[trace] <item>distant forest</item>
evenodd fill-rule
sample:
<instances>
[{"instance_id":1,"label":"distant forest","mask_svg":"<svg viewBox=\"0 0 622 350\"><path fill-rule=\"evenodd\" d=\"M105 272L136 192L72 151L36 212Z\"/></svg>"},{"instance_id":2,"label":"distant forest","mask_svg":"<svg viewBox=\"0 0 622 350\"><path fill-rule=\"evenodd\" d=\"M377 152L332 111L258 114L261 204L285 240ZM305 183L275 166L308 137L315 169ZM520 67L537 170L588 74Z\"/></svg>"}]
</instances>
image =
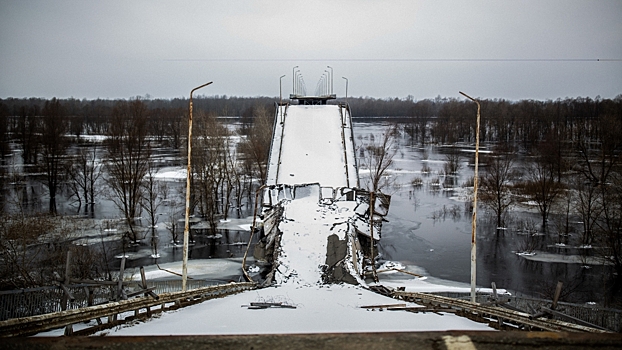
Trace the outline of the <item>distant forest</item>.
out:
<instances>
[{"instance_id":1,"label":"distant forest","mask_svg":"<svg viewBox=\"0 0 622 350\"><path fill-rule=\"evenodd\" d=\"M437 116L449 112L457 106L472 104L464 99L437 97L433 99L416 100L412 95L405 98L391 98L381 99L370 97L349 97L347 101L353 112L353 118L370 117L405 117L420 116L425 113L429 116ZM580 97L541 101L537 100L526 100L514 101L502 99L481 99L483 113L489 107L489 115L496 114L520 114L516 109L536 111L541 115L551 111L551 106L557 109L556 113L570 117L577 114L590 111L597 114L603 111L602 108L609 108L616 105L618 109L622 100L622 93L613 99L603 99L598 96L594 99L587 97ZM198 96L193 99L194 108L211 112L219 116L241 116L251 108L261 105L273 108L274 104L278 101L278 97L242 97L219 95L213 96ZM124 100L96 99L92 100L69 98L59 100L68 115L79 116L110 115L115 104ZM40 111L48 100L41 98L7 98L0 100L2 115L6 114L16 116L20 114L23 108ZM137 96L128 100L138 99L145 103L150 110L163 110L188 109L188 98L158 99Z\"/></svg>"},{"instance_id":2,"label":"distant forest","mask_svg":"<svg viewBox=\"0 0 622 350\"><path fill-rule=\"evenodd\" d=\"M610 126L618 125L622 119L622 93L613 99L589 98L578 97L544 101L534 100L511 101L502 99L481 100L481 142L506 143L521 147L526 151L543 140L575 141L581 138L599 141ZM368 97L350 97L347 101L355 119L384 117L405 123L404 131L412 137L413 142L422 144L437 143L474 142L474 137L476 106L473 102L463 99L437 97L433 99L415 100L411 95L406 98L379 99ZM71 133L78 137L82 134L106 134L115 106L128 100L82 100L71 98L67 99L55 99L62 108L63 114L69 121ZM157 136L159 140L170 140L172 147L179 148L184 129L183 124L187 118L189 100L185 98L157 99L135 97L130 100L140 100L150 113L149 134ZM22 141L28 132L29 118L41 116L48 100L40 98L0 98L0 146L3 156L8 150L9 133L15 137L21 135ZM218 116L240 117L243 122L251 124L255 109L259 108L273 114L277 100L273 97L236 97L215 95L194 97L195 112L204 112Z\"/></svg>"}]
</instances>

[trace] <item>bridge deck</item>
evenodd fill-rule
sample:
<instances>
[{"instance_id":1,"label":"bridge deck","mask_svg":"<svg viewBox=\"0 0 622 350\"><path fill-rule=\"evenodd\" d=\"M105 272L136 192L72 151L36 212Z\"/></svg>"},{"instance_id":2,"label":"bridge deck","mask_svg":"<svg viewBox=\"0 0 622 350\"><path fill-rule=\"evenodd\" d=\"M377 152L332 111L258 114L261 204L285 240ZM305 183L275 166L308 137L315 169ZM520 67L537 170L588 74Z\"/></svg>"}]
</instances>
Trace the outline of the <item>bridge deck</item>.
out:
<instances>
[{"instance_id":1,"label":"bridge deck","mask_svg":"<svg viewBox=\"0 0 622 350\"><path fill-rule=\"evenodd\" d=\"M358 177L356 169L354 149L351 130L351 120L348 110L341 106L335 105L292 105L287 107L281 105L277 115L268 169L267 185L286 184L292 185L296 184L317 183L325 187L358 187Z\"/></svg>"}]
</instances>

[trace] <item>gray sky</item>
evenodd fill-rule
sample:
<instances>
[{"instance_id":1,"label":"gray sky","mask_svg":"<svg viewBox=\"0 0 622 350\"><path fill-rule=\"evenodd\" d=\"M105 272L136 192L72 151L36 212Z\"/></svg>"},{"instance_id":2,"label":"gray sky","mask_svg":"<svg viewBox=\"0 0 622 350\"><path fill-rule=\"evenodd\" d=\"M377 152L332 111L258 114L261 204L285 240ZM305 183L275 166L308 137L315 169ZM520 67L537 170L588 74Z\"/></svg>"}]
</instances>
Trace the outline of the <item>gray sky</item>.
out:
<instances>
[{"instance_id":1,"label":"gray sky","mask_svg":"<svg viewBox=\"0 0 622 350\"><path fill-rule=\"evenodd\" d=\"M416 98L459 97L458 90L481 98L528 99L551 99L581 96L611 98L622 93L622 0L411 1L328 0L282 1L58 1L0 0L0 97L123 98L149 95L153 98L187 97L192 88L208 81L215 83L199 92L206 95L279 96L279 76L284 74L283 87L284 95L292 92L292 66L299 65L309 93L313 93L320 77L328 65L334 68L334 92L341 97L345 92L345 75L349 80L349 96Z\"/></svg>"}]
</instances>

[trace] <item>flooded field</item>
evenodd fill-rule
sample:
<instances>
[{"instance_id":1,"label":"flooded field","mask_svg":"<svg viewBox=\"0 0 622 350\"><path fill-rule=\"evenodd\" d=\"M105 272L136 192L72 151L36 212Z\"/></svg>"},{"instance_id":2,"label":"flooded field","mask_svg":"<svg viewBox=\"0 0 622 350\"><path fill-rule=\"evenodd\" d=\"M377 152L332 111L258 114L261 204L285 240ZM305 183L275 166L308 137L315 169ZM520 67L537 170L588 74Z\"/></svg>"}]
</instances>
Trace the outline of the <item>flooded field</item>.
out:
<instances>
[{"instance_id":1,"label":"flooded field","mask_svg":"<svg viewBox=\"0 0 622 350\"><path fill-rule=\"evenodd\" d=\"M471 198L472 187L467 186L473 176L473 151L466 146L461 148L460 170L456 176L445 176L442 171L446 161L444 148L439 146L416 147L407 136L402 135L398 138L393 167L387 173L391 186L385 189L392 197L388 220L384 225L380 242L381 259L400 262L410 271L428 276L467 284L470 280ZM506 227L499 231L489 213L480 206L478 212L477 253L477 285L490 288L491 282L514 293L550 298L557 282L562 281L568 294L565 300L577 302L597 302L615 306L621 297L620 286L615 284L608 266L599 265L592 248L579 246L577 234L560 237L550 229L548 235L526 230L526 227L537 228L541 219L535 208L525 204L514 207L506 220ZM182 260L181 243L174 243L170 223L175 223L177 235L183 236L183 209L185 185L184 161L180 153L162 149L153 157L162 163L157 178L168 185L167 198L159 208L157 227L151 230L145 217L140 220L144 234L139 244L125 245L114 239L115 226L121 216L104 190L97 198L92 210L79 209L71 200L59 200L58 207L59 215L82 215L93 220L91 241L78 237L71 241L75 244L95 244L111 252L113 269L119 265L121 256L128 256L127 267L143 266ZM218 232L212 233L207 229L191 230L193 241L190 247L190 259L235 259L243 256L250 236L250 225L252 221L252 198L248 197L241 209L232 208L226 221L221 221ZM44 187L31 176L17 198L32 211L45 211L47 200ZM384 123L354 122L355 143L357 147L380 137L386 127ZM228 269L218 281L238 280L242 277ZM359 175L363 184L368 172L359 159ZM13 155L14 167L19 167L19 152ZM530 247L531 254L520 255L527 243ZM479 173L486 171L483 165ZM114 238L104 240L104 236ZM576 218L575 227L579 230Z\"/></svg>"},{"instance_id":2,"label":"flooded field","mask_svg":"<svg viewBox=\"0 0 622 350\"><path fill-rule=\"evenodd\" d=\"M473 188L466 185L472 179L474 156L472 147L463 147L460 170L455 177L443 176L442 171L446 160L443 147L429 146L422 148L413 145L406 135L399 139L399 146L390 175L395 178L395 187L391 189L392 199L388 220L383 226L380 252L385 260L400 261L412 271L439 278L470 284L471 213L469 203ZM551 298L558 281L562 281L569 294L566 299L577 302L604 301L615 303L621 296L620 287L612 280L610 268L593 261L588 258L596 254L592 249L580 247L578 242L580 226L574 218L575 233L561 237L550 228L548 234L537 232L526 232L526 227L539 228L541 217L534 206L518 205L511 210L506 221L507 227L498 231L495 219L480 205L478 210L477 251L477 286L490 287L491 282L514 293ZM357 145L366 142L373 133L377 139L386 127L379 123L354 123ZM527 242L534 254L515 254L524 251ZM412 185L415 178L421 178L421 184L417 186ZM480 167L480 176L485 172L485 165ZM421 172L425 165L430 169L426 172ZM359 176L364 177L365 173L362 169ZM516 166L523 166L519 160Z\"/></svg>"}]
</instances>

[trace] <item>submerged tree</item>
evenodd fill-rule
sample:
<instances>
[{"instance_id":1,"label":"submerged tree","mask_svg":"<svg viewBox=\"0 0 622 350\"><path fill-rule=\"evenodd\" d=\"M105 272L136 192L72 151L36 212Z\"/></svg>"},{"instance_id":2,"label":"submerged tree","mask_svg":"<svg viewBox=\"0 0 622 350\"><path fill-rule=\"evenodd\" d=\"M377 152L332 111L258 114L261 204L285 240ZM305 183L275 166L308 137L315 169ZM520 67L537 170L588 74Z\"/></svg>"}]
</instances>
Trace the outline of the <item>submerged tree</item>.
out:
<instances>
[{"instance_id":1,"label":"submerged tree","mask_svg":"<svg viewBox=\"0 0 622 350\"><path fill-rule=\"evenodd\" d=\"M40 139L41 149L40 147L46 179L45 183L49 192L49 209L50 213L56 213L56 196L64 174L64 157L69 144L66 135L69 130L69 126L64 109L59 100L54 98L50 102L46 102L42 112L43 116Z\"/></svg>"},{"instance_id":2,"label":"submerged tree","mask_svg":"<svg viewBox=\"0 0 622 350\"><path fill-rule=\"evenodd\" d=\"M514 169L514 153L509 150L504 150L498 149L497 154L488 158L487 163L486 172L481 178L479 186L480 196L483 205L487 207L494 212L496 219L498 228L504 226L503 219L504 215L514 203L514 198L511 191L511 186L516 177L516 172Z\"/></svg>"},{"instance_id":3,"label":"submerged tree","mask_svg":"<svg viewBox=\"0 0 622 350\"><path fill-rule=\"evenodd\" d=\"M38 136L40 131L39 126L38 117L40 113L40 109L38 105L34 105L29 108L25 106L20 107L18 113L18 119L16 131L17 135L22 151L22 158L24 163L28 164L32 164L36 162L39 144Z\"/></svg>"},{"instance_id":4,"label":"submerged tree","mask_svg":"<svg viewBox=\"0 0 622 350\"><path fill-rule=\"evenodd\" d=\"M202 114L197 118L199 127L197 128L199 131L196 135L197 139L193 144L192 162L193 176L193 182L198 194L197 203L201 214L205 217L209 224L212 232L215 232L217 225L217 217L219 210L220 193L219 189L225 179L227 150L226 151L228 132L226 127L219 122L214 115L206 115Z\"/></svg>"},{"instance_id":5,"label":"submerged tree","mask_svg":"<svg viewBox=\"0 0 622 350\"><path fill-rule=\"evenodd\" d=\"M90 207L92 213L94 208L95 196L99 194L96 184L102 174L101 167L96 163L97 155L97 148L93 147L90 149L80 149L68 165L67 171L69 178L69 187L71 194L78 202L78 210L79 212L83 201L85 205L85 212Z\"/></svg>"},{"instance_id":6,"label":"submerged tree","mask_svg":"<svg viewBox=\"0 0 622 350\"><path fill-rule=\"evenodd\" d=\"M10 113L8 107L4 103L0 103L0 156L4 157L10 153L9 141L10 139L9 133L9 129Z\"/></svg>"},{"instance_id":7,"label":"submerged tree","mask_svg":"<svg viewBox=\"0 0 622 350\"><path fill-rule=\"evenodd\" d=\"M374 280L378 280L375 267L374 238L375 212L377 196L382 197L386 195L382 192L394 184L389 178L386 173L393 163L393 159L397 151L395 139L399 131L396 124L388 127L384 130L378 143L377 144L375 138L370 138L370 143L362 147L364 151L363 166L369 168L369 178L364 180L365 186L369 191L370 196L369 201L369 217L370 239L370 257Z\"/></svg>"},{"instance_id":8,"label":"submerged tree","mask_svg":"<svg viewBox=\"0 0 622 350\"><path fill-rule=\"evenodd\" d=\"M274 115L266 108L262 106L258 106L251 109L252 116L250 125L243 130L246 136L240 145L241 152L245 154L249 163L251 164L251 168L255 173L255 177L260 179L262 183L266 180L267 165L270 149L274 119Z\"/></svg>"},{"instance_id":9,"label":"submerged tree","mask_svg":"<svg viewBox=\"0 0 622 350\"><path fill-rule=\"evenodd\" d=\"M128 235L130 240L135 242L140 239L134 224L135 219L141 210L140 204L143 196L143 180L148 170L149 159L151 152L147 132L148 111L143 101L137 99L129 102L119 102L114 106L107 142L107 158L106 162L107 176L106 181L111 191L110 197L123 215L129 229Z\"/></svg>"},{"instance_id":10,"label":"submerged tree","mask_svg":"<svg viewBox=\"0 0 622 350\"><path fill-rule=\"evenodd\" d=\"M594 244L595 234L595 225L602 212L602 202L600 199L600 191L599 187L585 181L584 177L581 174L572 178L571 187L575 193L575 199L572 204L573 211L579 215L580 215L583 229L581 233L581 242L584 246L588 246Z\"/></svg>"},{"instance_id":11,"label":"submerged tree","mask_svg":"<svg viewBox=\"0 0 622 350\"><path fill-rule=\"evenodd\" d=\"M618 172L614 172L610 177L610 182L602 185L603 189L602 194L602 212L599 219L596 223L596 230L600 240L603 244L601 250L601 254L615 269L618 276L622 275L622 175Z\"/></svg>"},{"instance_id":12,"label":"submerged tree","mask_svg":"<svg viewBox=\"0 0 622 350\"><path fill-rule=\"evenodd\" d=\"M456 175L459 171L461 167L460 163L462 158L459 152L455 147L451 147L445 155L444 170L446 175Z\"/></svg>"},{"instance_id":13,"label":"submerged tree","mask_svg":"<svg viewBox=\"0 0 622 350\"><path fill-rule=\"evenodd\" d=\"M387 170L393 165L394 157L397 151L397 147L395 140L398 133L398 129L396 125L391 125L384 130L379 141L370 138L370 142L361 148L363 156L361 165L369 169L370 173L369 177L364 179L365 187L371 191L380 191L392 185L392 182L386 174Z\"/></svg>"},{"instance_id":14,"label":"submerged tree","mask_svg":"<svg viewBox=\"0 0 622 350\"><path fill-rule=\"evenodd\" d=\"M561 183L557 182L557 174L552 164L547 162L545 157L539 156L526 168L527 180L523 187L526 195L537 204L542 220L542 230L545 231L547 230L546 226L550 212L558 196L561 192L563 188Z\"/></svg>"},{"instance_id":15,"label":"submerged tree","mask_svg":"<svg viewBox=\"0 0 622 350\"><path fill-rule=\"evenodd\" d=\"M156 170L150 162L147 173L143 181L143 194L141 204L142 208L147 212L151 234L151 242L153 253L152 257L156 258L159 257L157 248L158 242L156 232L158 217L157 212L163 202L163 197L165 197L168 190L165 183L161 183L155 178Z\"/></svg>"}]
</instances>

